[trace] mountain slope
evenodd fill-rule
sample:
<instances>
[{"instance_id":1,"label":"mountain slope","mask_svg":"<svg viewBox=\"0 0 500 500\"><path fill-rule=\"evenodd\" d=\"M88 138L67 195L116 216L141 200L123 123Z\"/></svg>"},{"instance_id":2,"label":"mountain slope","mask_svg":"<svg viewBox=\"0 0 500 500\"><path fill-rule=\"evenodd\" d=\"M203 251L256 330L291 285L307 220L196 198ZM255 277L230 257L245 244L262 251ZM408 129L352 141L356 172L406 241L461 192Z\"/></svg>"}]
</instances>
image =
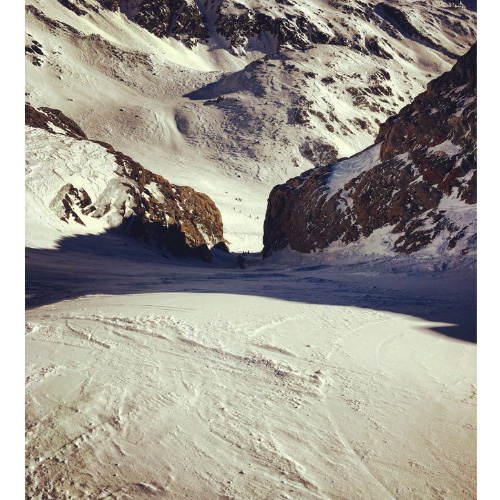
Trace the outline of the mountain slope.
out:
<instances>
[{"instance_id":1,"label":"mountain slope","mask_svg":"<svg viewBox=\"0 0 500 500\"><path fill-rule=\"evenodd\" d=\"M441 193L437 216L475 217L473 177L461 176L452 153L460 148L461 170L471 167L464 154L472 144L463 138L474 112L474 93L464 70L462 88L445 98L438 85L431 99L436 112L429 116L427 103L403 109L400 122L385 121L418 96L430 80L448 70L475 40L476 14L454 0L352 0L26 0L26 147L25 496L34 500L271 499L307 500L474 499L477 487L476 273L472 239L466 234L450 249L447 228L427 247L411 254L393 251L396 235L389 224L349 244L337 241L321 252L308 254L284 250L262 260L262 224L270 188L309 169L335 163L335 169L317 168L285 190L298 209L283 220L283 227L314 236L306 246L331 236L309 215L322 210L318 198L326 194L341 210L343 236L352 237L389 215L378 195L391 202L406 191L388 193L392 183L418 197L426 190ZM245 256L245 270L235 267L235 255L213 250L210 266L200 260L164 258L179 253L209 259L206 248L225 236L234 250L260 250ZM450 132L450 145L433 140L442 125ZM403 203L393 205L394 217L404 220ZM385 165L382 176L369 177L370 168ZM440 170L422 162L437 157ZM419 119L424 133L409 127ZM380 143L370 148L382 125ZM447 120L452 106L456 121Z\"/></svg>"},{"instance_id":2,"label":"mountain slope","mask_svg":"<svg viewBox=\"0 0 500 500\"><path fill-rule=\"evenodd\" d=\"M100 5L109 10L125 14L127 18L159 37L174 37L190 47L200 44L223 43L234 55L245 55L246 51L259 50L269 53L288 48L303 49L314 44L325 44L349 46L360 52L373 52L382 57L392 57L379 43L378 39L367 37L363 24L370 22L380 27L392 38L409 38L453 56L456 52L451 48L458 33L468 31L466 15L451 8L464 7L460 1L434 0L426 3L424 9L416 2L401 1L385 2L365 0L331 0L326 4L317 0L309 1L306 6L299 2L284 0L274 2L263 0L244 0L240 2L225 0L208 0L197 2L190 0L99 0ZM71 0L59 1L62 5L76 12L75 7L82 12ZM443 24L441 36L437 36L432 31L437 20ZM450 12L455 12L454 18L450 19Z\"/></svg>"},{"instance_id":3,"label":"mountain slope","mask_svg":"<svg viewBox=\"0 0 500 500\"><path fill-rule=\"evenodd\" d=\"M273 189L269 201L265 224L264 243L264 254L268 255L287 246L302 252L325 248L336 241L346 244L361 241L370 241L370 245L410 254L428 247L433 251L465 254L475 250L476 241L477 165L477 70L477 48L475 44L457 63L452 70L429 83L426 91L381 126L375 145L356 156L333 165L312 170Z\"/></svg>"},{"instance_id":4,"label":"mountain slope","mask_svg":"<svg viewBox=\"0 0 500 500\"><path fill-rule=\"evenodd\" d=\"M36 109L26 104L26 213L27 245L33 247L54 244L58 239L79 234L93 234L120 227L121 232L134 236L157 248L166 250L175 256L195 256L207 261L211 260L210 246L224 240L220 212L209 197L188 187L172 185L160 176L152 173L124 154L116 151L108 144L90 141L78 125L58 111L50 108Z\"/></svg>"},{"instance_id":5,"label":"mountain slope","mask_svg":"<svg viewBox=\"0 0 500 500\"><path fill-rule=\"evenodd\" d=\"M139 16L139 2L114 2L38 0L26 0L26 98L32 105L59 109L82 126L91 139L104 140L140 162L150 170L176 182L206 193L216 202L224 217L226 236L236 249L260 248L267 195L273 186L312 167L360 152L374 140L378 126L419 93L429 79L450 68L458 54L462 54L476 38L476 14L462 6L436 0L430 3L398 2L398 9L406 13L418 34L406 32L376 8L375 2L313 2L304 10L299 3L249 2L233 5L226 2L197 3L209 38L191 36L192 24L180 21L183 2L144 2L142 9L169 8L179 23L175 29L170 19L166 31L147 25L145 19L158 20L157 16ZM327 33L329 39L315 39L319 31ZM246 18L251 19L251 28L244 28ZM255 21L261 13L267 22Z\"/></svg>"}]
</instances>

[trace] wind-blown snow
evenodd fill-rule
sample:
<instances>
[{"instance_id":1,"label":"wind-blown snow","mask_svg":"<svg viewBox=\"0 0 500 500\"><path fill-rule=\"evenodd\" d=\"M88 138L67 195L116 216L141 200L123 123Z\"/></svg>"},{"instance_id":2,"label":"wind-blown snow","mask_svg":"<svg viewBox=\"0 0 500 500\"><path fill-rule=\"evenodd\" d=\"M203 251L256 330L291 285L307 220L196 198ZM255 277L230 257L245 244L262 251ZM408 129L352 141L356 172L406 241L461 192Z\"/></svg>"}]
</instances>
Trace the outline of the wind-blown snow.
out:
<instances>
[{"instance_id":1,"label":"wind-blown snow","mask_svg":"<svg viewBox=\"0 0 500 500\"><path fill-rule=\"evenodd\" d=\"M439 498L470 499L475 493L476 391L476 345L455 339L474 329L474 271L467 262L447 268L435 258L372 258L372 262L337 258L334 266L323 256L282 253L263 262L247 255L248 270L236 270L231 257L216 253L212 266L172 264L131 242L127 248L118 237L107 235L63 241L60 250L27 249L28 304L39 305L26 314L28 495L44 490L78 498L238 498L330 499L335 498Z\"/></svg>"},{"instance_id":2,"label":"wind-blown snow","mask_svg":"<svg viewBox=\"0 0 500 500\"><path fill-rule=\"evenodd\" d=\"M369 170L380 163L380 150L381 144L375 144L364 151L332 166L332 172L328 187L329 193L327 197L327 200L337 193L339 189L343 189L346 183L363 172Z\"/></svg>"}]
</instances>

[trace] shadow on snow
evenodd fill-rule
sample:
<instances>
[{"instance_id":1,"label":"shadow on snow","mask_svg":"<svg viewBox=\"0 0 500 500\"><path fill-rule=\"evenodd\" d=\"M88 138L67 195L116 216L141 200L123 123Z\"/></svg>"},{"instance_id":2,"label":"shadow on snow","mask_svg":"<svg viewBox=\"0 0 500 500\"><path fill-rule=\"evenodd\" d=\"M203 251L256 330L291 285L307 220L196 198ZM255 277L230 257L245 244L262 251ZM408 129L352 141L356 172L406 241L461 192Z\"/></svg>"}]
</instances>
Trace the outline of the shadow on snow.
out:
<instances>
[{"instance_id":1,"label":"shadow on snow","mask_svg":"<svg viewBox=\"0 0 500 500\"><path fill-rule=\"evenodd\" d=\"M466 282L467 289L463 288L463 276L455 287L451 281L457 277L445 271L426 277L417 272L412 276L387 273L374 273L372 268L363 268L363 264L343 266L318 265L293 267L261 260L260 254L245 255L247 267L243 270L237 268L236 255L213 251L213 262L209 264L190 258L171 259L147 247L136 240L111 231L98 235L82 235L62 239L55 249L26 248L26 305L27 309L93 294L118 295L145 293L179 292L231 294L268 297L282 300L323 305L348 306L386 311L422 318L431 322L448 324L452 326L429 327L435 332L463 341L476 342L476 289L475 276Z\"/></svg>"}]
</instances>

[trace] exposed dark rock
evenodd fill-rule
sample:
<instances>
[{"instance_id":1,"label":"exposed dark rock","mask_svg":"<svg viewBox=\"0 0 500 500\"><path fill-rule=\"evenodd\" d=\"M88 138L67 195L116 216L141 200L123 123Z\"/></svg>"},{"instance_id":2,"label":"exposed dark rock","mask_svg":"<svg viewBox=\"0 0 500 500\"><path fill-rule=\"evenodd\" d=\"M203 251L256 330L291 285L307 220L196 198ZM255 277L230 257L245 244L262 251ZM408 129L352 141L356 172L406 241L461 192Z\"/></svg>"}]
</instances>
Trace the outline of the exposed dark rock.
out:
<instances>
[{"instance_id":1,"label":"exposed dark rock","mask_svg":"<svg viewBox=\"0 0 500 500\"><path fill-rule=\"evenodd\" d=\"M131 9L131 0L98 0L104 8L114 11L121 11L132 20L158 37L172 37L181 41L188 47L192 47L208 38L208 33L203 16L194 0L146 0L139 2L136 9Z\"/></svg>"},{"instance_id":2,"label":"exposed dark rock","mask_svg":"<svg viewBox=\"0 0 500 500\"><path fill-rule=\"evenodd\" d=\"M220 251L224 253L229 253L230 251L226 243L222 241L221 241L217 243L211 248Z\"/></svg>"},{"instance_id":3,"label":"exposed dark rock","mask_svg":"<svg viewBox=\"0 0 500 500\"><path fill-rule=\"evenodd\" d=\"M289 111L289 123L294 124L305 125L309 123L311 118L312 111L313 101L309 100L304 96L301 95L293 99L294 105Z\"/></svg>"},{"instance_id":4,"label":"exposed dark rock","mask_svg":"<svg viewBox=\"0 0 500 500\"><path fill-rule=\"evenodd\" d=\"M226 41L228 50L234 55L241 55L256 45L269 54L288 49L306 50L316 44L327 44L344 46L366 54L370 53L385 59L391 59L393 55L386 42L374 36L365 38L365 31L357 28L356 20L376 24L391 37L398 39L409 38L456 59L455 54L440 45L439 41L418 28L418 23L413 22L407 6L395 5L391 2L378 2L374 0L355 2L351 0L328 0L328 12L312 4L306 12L298 2L290 0L278 0L274 2L255 2L250 5L226 0L97 0L103 8L121 12L138 24L159 37L174 37L189 47L206 42L210 36L219 35L214 41L219 44L219 36ZM448 18L454 11L465 10L462 6L451 0L449 7L433 6L429 14L436 22L447 26L450 33L467 33L474 36L462 19L453 19L453 26ZM64 5L74 6L76 2L83 4L85 0L60 0ZM441 20L440 11L445 14Z\"/></svg>"},{"instance_id":5,"label":"exposed dark rock","mask_svg":"<svg viewBox=\"0 0 500 500\"><path fill-rule=\"evenodd\" d=\"M31 61L33 65L37 66L41 66L45 55L43 51L42 46L36 39L32 39L30 44L25 45L25 54Z\"/></svg>"},{"instance_id":6,"label":"exposed dark rock","mask_svg":"<svg viewBox=\"0 0 500 500\"><path fill-rule=\"evenodd\" d=\"M59 192L52 202L51 207L54 212L59 215L61 220L68 222L72 219L78 223L85 226L85 225L78 214L75 210L77 206L84 213L91 213L95 208L94 206L87 210L86 209L91 203L91 199L87 192L83 188L77 189L71 184L66 184Z\"/></svg>"},{"instance_id":7,"label":"exposed dark rock","mask_svg":"<svg viewBox=\"0 0 500 500\"><path fill-rule=\"evenodd\" d=\"M347 244L369 236L377 229L388 225L394 234L402 234L395 241L393 251L411 253L424 248L446 229L449 233L448 248L452 250L466 234L466 227L457 225L438 209L443 196L453 194L468 205L476 203L477 166L476 147L477 122L476 99L477 90L476 73L477 50L475 45L460 59L451 71L430 82L425 92L381 126L376 142L380 143L380 162L349 181L336 192L330 192L329 183L335 166L327 166L311 170L274 188L270 194L264 228L264 257L289 245L294 250L305 252L323 248L338 240ZM466 243L463 252L469 251Z\"/></svg>"},{"instance_id":8,"label":"exposed dark rock","mask_svg":"<svg viewBox=\"0 0 500 500\"><path fill-rule=\"evenodd\" d=\"M65 115L59 110L46 107L42 107L37 109L32 106L28 103L25 103L25 124L32 127L40 128L56 134L54 127L63 131L67 135L76 139L87 139L86 135L80 127L72 120Z\"/></svg>"},{"instance_id":9,"label":"exposed dark rock","mask_svg":"<svg viewBox=\"0 0 500 500\"><path fill-rule=\"evenodd\" d=\"M122 183L132 201L129 205L133 212L133 217L124 217L125 205L120 209L123 220L120 229L130 235L160 249L165 249L175 256L191 256L211 261L209 246L224 242L222 219L219 211L213 202L207 195L194 191L191 187L173 185L161 176L153 173L128 156L115 150L108 144L98 141L92 141L104 147L109 155L113 155L117 166L116 175L124 179ZM110 204L96 205L97 200L92 200L85 189L67 183L59 192L52 202L51 207L65 223L73 220L85 226L83 215L98 218L105 216L112 208ZM36 109L26 102L26 125L43 129L55 134L63 134L78 140L88 140L85 134L74 121L64 115L61 111L49 108Z\"/></svg>"},{"instance_id":10,"label":"exposed dark rock","mask_svg":"<svg viewBox=\"0 0 500 500\"><path fill-rule=\"evenodd\" d=\"M113 11L117 11L119 10L121 1L119 0L97 0L104 8Z\"/></svg>"},{"instance_id":11,"label":"exposed dark rock","mask_svg":"<svg viewBox=\"0 0 500 500\"><path fill-rule=\"evenodd\" d=\"M284 48L292 48L303 49L312 44L336 43L337 39L331 34L313 23L297 10L285 17L275 17L270 13L265 13L260 10L253 10L241 5L237 13L234 14L232 2L225 0L217 7L214 26L218 34L228 40L230 49L245 48L251 36L260 38L267 34L275 38L276 42L274 49L278 51ZM292 7L293 3L289 2L285 4Z\"/></svg>"},{"instance_id":12,"label":"exposed dark rock","mask_svg":"<svg viewBox=\"0 0 500 500\"><path fill-rule=\"evenodd\" d=\"M450 71L429 83L425 92L416 97L412 103L406 106L395 116L390 118L381 126L375 142L383 142L381 150L381 159L385 160L394 155L413 150L418 145L427 146L434 146L442 142L444 136L460 146L470 146L470 142L475 140L475 136L477 125L477 112L475 102L477 90L477 45L475 44L469 51ZM460 112L464 102L471 98L474 102L474 106L467 106L464 111ZM470 130L474 134L466 134Z\"/></svg>"},{"instance_id":13,"label":"exposed dark rock","mask_svg":"<svg viewBox=\"0 0 500 500\"><path fill-rule=\"evenodd\" d=\"M321 82L327 85L329 85L335 83L335 79L333 77L329 76L328 76L321 79Z\"/></svg>"},{"instance_id":14,"label":"exposed dark rock","mask_svg":"<svg viewBox=\"0 0 500 500\"><path fill-rule=\"evenodd\" d=\"M301 145L300 150L303 156L312 162L316 166L320 166L336 162L338 158L338 151L335 146L319 140L310 140Z\"/></svg>"},{"instance_id":15,"label":"exposed dark rock","mask_svg":"<svg viewBox=\"0 0 500 500\"><path fill-rule=\"evenodd\" d=\"M383 59L393 59L393 56L386 50L382 47L380 42L377 37L372 37L368 38L365 38L365 45L367 49L373 54Z\"/></svg>"},{"instance_id":16,"label":"exposed dark rock","mask_svg":"<svg viewBox=\"0 0 500 500\"><path fill-rule=\"evenodd\" d=\"M70 0L58 0L59 3L79 16L87 15L87 11L82 9L72 1Z\"/></svg>"},{"instance_id":17,"label":"exposed dark rock","mask_svg":"<svg viewBox=\"0 0 500 500\"><path fill-rule=\"evenodd\" d=\"M171 185L166 179L145 169L142 165L120 152L114 152L116 163L124 168L117 170L118 174L135 182L128 185L128 191L133 197L135 201L133 209L137 217L133 219L130 228L130 234L143 240L149 244L168 249L175 256L187 255L201 258L206 261L212 260L207 244L215 244L223 239L222 219L219 211L211 199L205 194L196 192L191 187ZM147 185L155 184L164 199L158 199L149 191Z\"/></svg>"}]
</instances>

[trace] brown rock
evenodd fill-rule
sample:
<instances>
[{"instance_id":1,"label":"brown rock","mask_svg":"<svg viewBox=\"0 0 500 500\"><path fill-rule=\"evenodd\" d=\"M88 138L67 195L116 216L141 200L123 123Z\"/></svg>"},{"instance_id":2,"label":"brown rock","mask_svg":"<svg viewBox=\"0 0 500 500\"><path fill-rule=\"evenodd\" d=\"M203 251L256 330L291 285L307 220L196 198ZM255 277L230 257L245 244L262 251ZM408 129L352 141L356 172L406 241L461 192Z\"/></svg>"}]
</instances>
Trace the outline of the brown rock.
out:
<instances>
[{"instance_id":1,"label":"brown rock","mask_svg":"<svg viewBox=\"0 0 500 500\"><path fill-rule=\"evenodd\" d=\"M328 188L333 166L317 168L274 188L270 194L264 227L264 257L289 245L293 250L308 252L324 248L337 240L347 243L369 236L373 231L386 225L393 226L392 233L401 234L395 244L394 251L409 253L417 251L429 244L441 232L446 229L455 235L450 240L449 248L453 248L458 240L464 236L465 231L435 211L444 195L457 188L461 199L470 204L476 203L477 166L476 153L476 93L476 45L456 63L451 71L430 82L427 89L397 115L388 119L380 128L376 142L381 142L380 163L347 182L337 193L330 193ZM422 216L426 213L430 223L425 231Z\"/></svg>"},{"instance_id":2,"label":"brown rock","mask_svg":"<svg viewBox=\"0 0 500 500\"><path fill-rule=\"evenodd\" d=\"M123 220L120 230L142 240L152 246L170 251L174 256L193 256L209 262L211 258L209 247L219 243L225 244L221 215L214 203L207 195L195 191L190 187L173 185L161 176L153 173L128 156L113 149L109 144L97 141L93 141L105 147L108 153L114 155L117 166L116 174L123 178L123 183L134 201L131 207L134 213L133 217ZM109 205L97 207L84 189L69 184L63 187L52 203L52 207L66 223L72 219L81 224L86 225L76 211L77 206L82 214L101 218L113 208ZM37 109L26 103L26 125L43 129L56 134L50 125L60 128L69 136L78 140L88 140L85 134L76 123L58 110L47 108Z\"/></svg>"}]
</instances>

